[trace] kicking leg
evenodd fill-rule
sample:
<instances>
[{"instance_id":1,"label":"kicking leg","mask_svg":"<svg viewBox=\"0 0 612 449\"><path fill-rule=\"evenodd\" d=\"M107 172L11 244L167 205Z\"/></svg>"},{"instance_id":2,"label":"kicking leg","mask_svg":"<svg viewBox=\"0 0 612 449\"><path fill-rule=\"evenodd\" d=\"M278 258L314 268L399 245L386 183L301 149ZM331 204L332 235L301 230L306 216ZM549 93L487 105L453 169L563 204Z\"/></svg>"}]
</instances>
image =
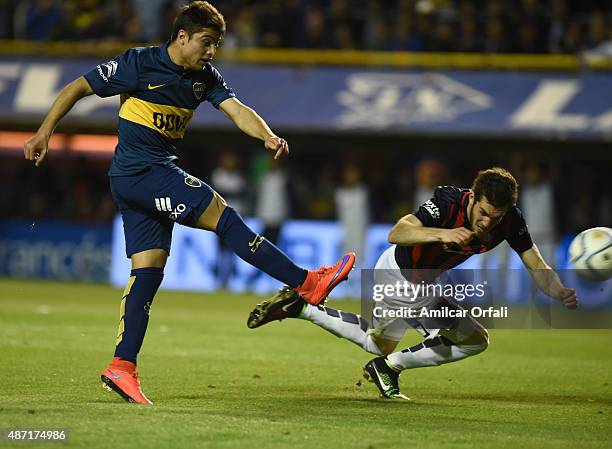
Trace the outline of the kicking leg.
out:
<instances>
[{"instance_id":1,"label":"kicking leg","mask_svg":"<svg viewBox=\"0 0 612 449\"><path fill-rule=\"evenodd\" d=\"M242 259L273 277L292 287L302 284L306 278L307 271L297 266L279 249L263 237L253 232L244 222L239 214L231 207L227 205L221 196L214 192L213 198L207 208L200 217L197 223L198 228L215 231L225 244Z\"/></svg>"},{"instance_id":2,"label":"kicking leg","mask_svg":"<svg viewBox=\"0 0 612 449\"><path fill-rule=\"evenodd\" d=\"M212 200L197 221L196 227L216 232L223 241L241 258L252 265L293 288L308 302L316 305L323 301L335 286L347 278L354 264L355 257L354 253L347 254L334 266L308 271L296 265L277 247L262 236L253 232L244 222L239 214L231 207L227 205L221 196L214 192Z\"/></svg>"}]
</instances>

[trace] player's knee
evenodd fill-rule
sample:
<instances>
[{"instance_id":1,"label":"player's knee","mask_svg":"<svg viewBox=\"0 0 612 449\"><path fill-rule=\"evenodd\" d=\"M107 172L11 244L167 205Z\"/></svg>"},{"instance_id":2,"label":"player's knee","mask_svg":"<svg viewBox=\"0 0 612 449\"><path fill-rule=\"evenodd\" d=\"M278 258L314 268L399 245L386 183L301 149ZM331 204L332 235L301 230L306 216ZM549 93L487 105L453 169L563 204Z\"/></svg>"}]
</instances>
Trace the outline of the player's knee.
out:
<instances>
[{"instance_id":1,"label":"player's knee","mask_svg":"<svg viewBox=\"0 0 612 449\"><path fill-rule=\"evenodd\" d=\"M461 339L454 338L457 344L468 345L481 345L488 346L489 338L488 330L478 323L478 325L474 327L472 331L468 336Z\"/></svg>"},{"instance_id":2,"label":"player's knee","mask_svg":"<svg viewBox=\"0 0 612 449\"><path fill-rule=\"evenodd\" d=\"M210 203L198 219L196 223L197 228L216 232L220 220L226 208L228 207L226 202L223 197L216 192L213 192L213 197Z\"/></svg>"},{"instance_id":3,"label":"player's knee","mask_svg":"<svg viewBox=\"0 0 612 449\"><path fill-rule=\"evenodd\" d=\"M150 249L148 250L142 251L131 255L131 261L132 269L147 268L151 267L158 268L164 268L167 260L168 254L166 250L160 249Z\"/></svg>"},{"instance_id":4,"label":"player's knee","mask_svg":"<svg viewBox=\"0 0 612 449\"><path fill-rule=\"evenodd\" d=\"M234 208L230 206L226 206L221 216L220 216L214 229L213 229L216 234L223 238L226 234L232 227L234 225L238 223L244 223L240 215Z\"/></svg>"},{"instance_id":5,"label":"player's knee","mask_svg":"<svg viewBox=\"0 0 612 449\"><path fill-rule=\"evenodd\" d=\"M485 351L488 347L489 343L489 336L488 331L484 328L478 328L467 341L462 342L462 346L465 347L467 352L471 355L475 355Z\"/></svg>"},{"instance_id":6,"label":"player's knee","mask_svg":"<svg viewBox=\"0 0 612 449\"><path fill-rule=\"evenodd\" d=\"M483 327L476 329L476 332L478 341L478 345L481 348L479 352L482 352L488 348L489 342L489 334L487 330Z\"/></svg>"},{"instance_id":7,"label":"player's knee","mask_svg":"<svg viewBox=\"0 0 612 449\"><path fill-rule=\"evenodd\" d=\"M483 338L485 346L488 347L489 343L489 334L486 328L485 329L484 327L480 329L482 338Z\"/></svg>"},{"instance_id":8,"label":"player's knee","mask_svg":"<svg viewBox=\"0 0 612 449\"><path fill-rule=\"evenodd\" d=\"M489 335L487 330L483 327L480 326L475 329L473 333L466 338L461 340L454 343L459 347L462 352L468 356L473 356L483 352L488 348L489 342Z\"/></svg>"},{"instance_id":9,"label":"player's knee","mask_svg":"<svg viewBox=\"0 0 612 449\"><path fill-rule=\"evenodd\" d=\"M485 351L488 347L488 341L484 341L478 345L473 345L470 351L472 356L473 355L479 354Z\"/></svg>"}]
</instances>

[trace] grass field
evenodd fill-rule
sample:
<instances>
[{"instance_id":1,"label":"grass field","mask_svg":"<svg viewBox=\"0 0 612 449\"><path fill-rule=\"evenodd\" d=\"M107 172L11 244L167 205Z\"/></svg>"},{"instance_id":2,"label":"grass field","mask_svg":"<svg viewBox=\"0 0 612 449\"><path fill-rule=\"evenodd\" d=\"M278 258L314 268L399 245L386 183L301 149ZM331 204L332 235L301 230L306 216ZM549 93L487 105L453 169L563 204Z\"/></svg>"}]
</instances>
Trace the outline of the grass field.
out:
<instances>
[{"instance_id":1,"label":"grass field","mask_svg":"<svg viewBox=\"0 0 612 449\"><path fill-rule=\"evenodd\" d=\"M607 448L612 431L612 330L567 331L493 331L490 349L477 357L440 367L404 372L400 385L413 401L409 402L379 400L373 385L361 383L361 367L371 356L304 321L289 320L252 331L245 327L246 315L259 298L243 295L161 292L153 304L148 334L138 363L145 392L156 404L152 407L129 404L100 387L99 374L111 358L116 329L120 291L104 286L0 280L0 358L2 366L0 393L0 428L69 428L69 446L88 448L163 448L186 447L236 448L519 448ZM357 302L334 302L340 309L357 310ZM417 333L408 337L406 344L418 341ZM18 444L14 447L32 447L36 444Z\"/></svg>"}]
</instances>

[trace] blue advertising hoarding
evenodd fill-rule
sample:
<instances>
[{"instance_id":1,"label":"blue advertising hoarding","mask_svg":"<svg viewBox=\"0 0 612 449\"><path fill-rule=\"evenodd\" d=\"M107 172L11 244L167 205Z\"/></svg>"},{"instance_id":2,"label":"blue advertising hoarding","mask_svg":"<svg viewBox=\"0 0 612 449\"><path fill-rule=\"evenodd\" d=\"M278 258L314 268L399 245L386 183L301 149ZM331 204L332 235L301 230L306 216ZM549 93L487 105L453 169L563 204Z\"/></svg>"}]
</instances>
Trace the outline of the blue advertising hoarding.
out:
<instances>
[{"instance_id":1,"label":"blue advertising hoarding","mask_svg":"<svg viewBox=\"0 0 612 449\"><path fill-rule=\"evenodd\" d=\"M242 101L253 106L274 127L289 129L331 131L354 131L439 134L454 135L511 135L608 140L612 138L612 76L608 73L509 72L493 71L425 71L421 70L239 65L228 64L218 66L226 80ZM11 120L17 117L41 118L64 85L105 61L76 59L48 59L5 57L0 59L0 119ZM110 123L117 119L118 97L102 99L94 96L81 100L67 118ZM234 126L224 115L208 106L204 106L195 114L190 127L204 129Z\"/></svg>"},{"instance_id":2,"label":"blue advertising hoarding","mask_svg":"<svg viewBox=\"0 0 612 449\"><path fill-rule=\"evenodd\" d=\"M91 282L108 282L109 276L111 236L111 227L104 225L88 225L63 222L8 220L0 222L0 275L23 278L39 278Z\"/></svg>"}]
</instances>

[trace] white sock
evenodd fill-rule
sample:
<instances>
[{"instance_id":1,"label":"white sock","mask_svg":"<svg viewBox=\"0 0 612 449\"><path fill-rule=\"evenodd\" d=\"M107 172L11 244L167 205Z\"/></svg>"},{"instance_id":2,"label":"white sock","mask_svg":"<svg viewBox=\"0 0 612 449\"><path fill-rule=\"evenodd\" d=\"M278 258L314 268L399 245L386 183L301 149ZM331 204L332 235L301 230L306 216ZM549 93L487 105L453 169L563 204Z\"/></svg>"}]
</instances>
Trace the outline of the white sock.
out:
<instances>
[{"instance_id":1,"label":"white sock","mask_svg":"<svg viewBox=\"0 0 612 449\"><path fill-rule=\"evenodd\" d=\"M400 371L402 370L430 366L435 366L459 360L479 353L487 349L488 343L484 342L478 345L458 345L443 336L438 336L433 338L424 340L423 342L410 348L388 355L387 358L392 367Z\"/></svg>"},{"instance_id":2,"label":"white sock","mask_svg":"<svg viewBox=\"0 0 612 449\"><path fill-rule=\"evenodd\" d=\"M371 337L367 332L369 328L369 322L362 317L354 313L341 311L332 308L307 304L298 317L310 321L337 336L348 340L354 343L370 353L377 355L382 355L382 353Z\"/></svg>"}]
</instances>

